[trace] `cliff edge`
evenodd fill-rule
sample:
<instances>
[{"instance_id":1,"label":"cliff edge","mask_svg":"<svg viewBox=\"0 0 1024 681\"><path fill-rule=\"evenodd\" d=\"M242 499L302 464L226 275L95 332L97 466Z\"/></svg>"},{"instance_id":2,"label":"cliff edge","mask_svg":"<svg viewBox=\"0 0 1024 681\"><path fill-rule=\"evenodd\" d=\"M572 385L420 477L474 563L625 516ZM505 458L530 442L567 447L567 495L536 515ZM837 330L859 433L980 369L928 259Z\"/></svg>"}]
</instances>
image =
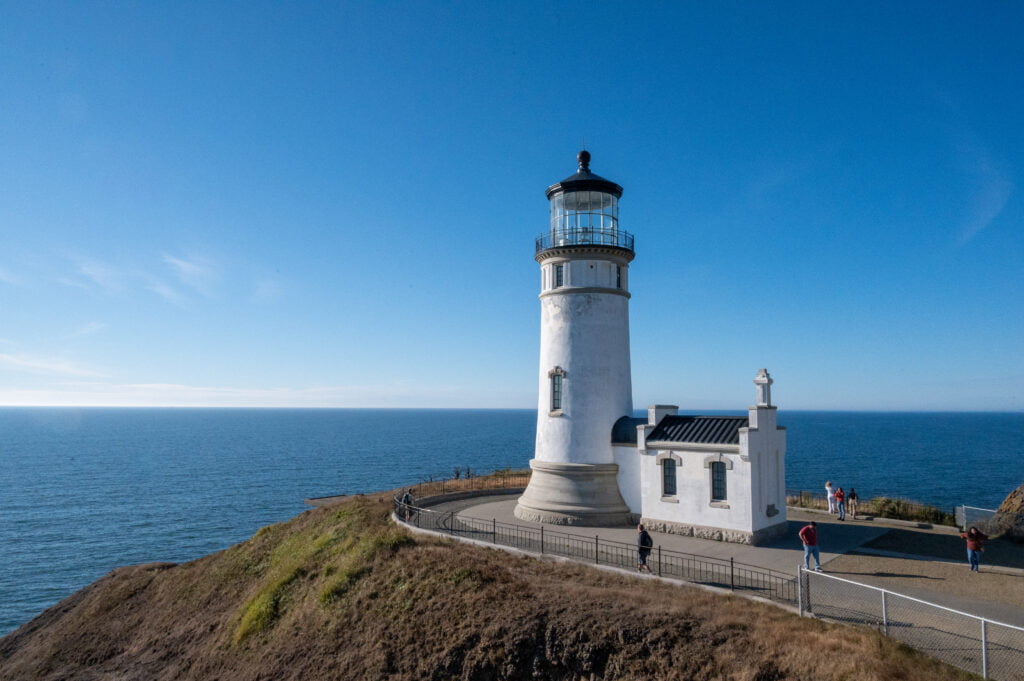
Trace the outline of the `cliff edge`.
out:
<instances>
[{"instance_id":1,"label":"cliff edge","mask_svg":"<svg viewBox=\"0 0 1024 681\"><path fill-rule=\"evenodd\" d=\"M177 680L476 679L814 679L898 679L932 681L970 676L916 653L871 630L830 625L752 601L589 568L411 535L390 522L388 497L356 497L334 506L307 511L290 521L263 528L248 541L190 563L140 565L118 569L51 608L0 641L0 678L24 680Z\"/></svg>"}]
</instances>

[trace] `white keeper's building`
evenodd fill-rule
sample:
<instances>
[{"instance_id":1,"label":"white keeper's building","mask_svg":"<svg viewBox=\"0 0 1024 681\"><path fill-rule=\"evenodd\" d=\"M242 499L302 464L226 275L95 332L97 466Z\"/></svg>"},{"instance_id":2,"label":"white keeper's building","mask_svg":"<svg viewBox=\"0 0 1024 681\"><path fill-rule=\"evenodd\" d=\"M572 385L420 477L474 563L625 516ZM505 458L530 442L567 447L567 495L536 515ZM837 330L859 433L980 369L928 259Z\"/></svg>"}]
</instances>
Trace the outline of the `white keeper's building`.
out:
<instances>
[{"instance_id":1,"label":"white keeper's building","mask_svg":"<svg viewBox=\"0 0 1024 681\"><path fill-rule=\"evenodd\" d=\"M618 208L622 187L589 171L590 153L580 151L578 172L546 189L550 205L550 227L536 241L536 260L541 266L541 336L537 435L531 481L516 505L515 515L521 519L547 523L589 526L644 523L649 529L744 543L764 543L786 532L785 475L785 430L776 423L776 407L771 404L771 378L764 368L755 374L756 404L738 416L685 416L672 405L651 405L646 418L633 417L629 338L629 267L635 255L633 235L619 229Z\"/></svg>"}]
</instances>

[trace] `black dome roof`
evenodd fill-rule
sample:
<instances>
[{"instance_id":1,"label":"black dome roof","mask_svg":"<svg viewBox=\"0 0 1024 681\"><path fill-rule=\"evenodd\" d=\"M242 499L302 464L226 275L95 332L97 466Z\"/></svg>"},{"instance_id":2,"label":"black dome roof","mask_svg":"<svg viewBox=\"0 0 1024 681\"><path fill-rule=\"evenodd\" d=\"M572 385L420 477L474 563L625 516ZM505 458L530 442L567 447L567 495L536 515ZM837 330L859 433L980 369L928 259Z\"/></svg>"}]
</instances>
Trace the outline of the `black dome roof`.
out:
<instances>
[{"instance_id":1,"label":"black dome roof","mask_svg":"<svg viewBox=\"0 0 1024 681\"><path fill-rule=\"evenodd\" d=\"M582 191L598 191L611 194L620 199L623 190L621 186L591 172L589 166L591 156L589 152L584 149L577 154L578 166L578 172L551 186L545 191L548 199L557 194L562 193Z\"/></svg>"}]
</instances>

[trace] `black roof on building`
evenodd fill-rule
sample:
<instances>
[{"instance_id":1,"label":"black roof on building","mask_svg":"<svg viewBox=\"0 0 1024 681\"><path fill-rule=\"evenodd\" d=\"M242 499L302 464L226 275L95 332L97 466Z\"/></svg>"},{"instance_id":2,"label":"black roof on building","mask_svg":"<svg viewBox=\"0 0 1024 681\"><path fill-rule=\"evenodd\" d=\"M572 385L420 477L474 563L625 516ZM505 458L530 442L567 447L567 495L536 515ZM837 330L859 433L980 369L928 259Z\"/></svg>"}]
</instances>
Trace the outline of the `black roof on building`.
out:
<instances>
[{"instance_id":1,"label":"black roof on building","mask_svg":"<svg viewBox=\"0 0 1024 681\"><path fill-rule=\"evenodd\" d=\"M739 429L750 426L748 416L675 416L669 415L664 417L651 433L646 437L647 442L661 442L703 444L726 444L735 445L739 444Z\"/></svg>"},{"instance_id":2,"label":"black roof on building","mask_svg":"<svg viewBox=\"0 0 1024 681\"><path fill-rule=\"evenodd\" d=\"M589 166L591 155L587 150L582 150L577 154L578 166L578 171L560 182L551 185L546 191L546 196L550 200L552 196L559 193L583 191L597 191L611 194L620 199L623 191L621 186L591 172Z\"/></svg>"},{"instance_id":3,"label":"black roof on building","mask_svg":"<svg viewBox=\"0 0 1024 681\"><path fill-rule=\"evenodd\" d=\"M637 444L637 426L647 424L647 418L623 416L613 425L612 434L612 443L617 444Z\"/></svg>"}]
</instances>

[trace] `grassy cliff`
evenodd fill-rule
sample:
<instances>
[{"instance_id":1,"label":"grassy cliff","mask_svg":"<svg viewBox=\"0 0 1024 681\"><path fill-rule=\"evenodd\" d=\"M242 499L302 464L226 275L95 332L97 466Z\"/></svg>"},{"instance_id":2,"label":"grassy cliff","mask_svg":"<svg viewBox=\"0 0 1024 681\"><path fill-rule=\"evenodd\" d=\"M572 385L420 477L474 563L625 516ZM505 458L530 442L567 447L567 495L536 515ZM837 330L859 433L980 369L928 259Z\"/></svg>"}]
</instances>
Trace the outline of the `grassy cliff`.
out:
<instances>
[{"instance_id":1,"label":"grassy cliff","mask_svg":"<svg viewBox=\"0 0 1024 681\"><path fill-rule=\"evenodd\" d=\"M768 605L559 562L517 556L495 550L411 535L389 522L389 497L357 497L338 505L305 512L291 521L263 528L248 541L191 563L142 565L118 569L50 609L0 641L0 679L146 680L367 679L805 679L811 681L875 679L938 680L969 677L866 629L849 629L798 617Z\"/></svg>"}]
</instances>

